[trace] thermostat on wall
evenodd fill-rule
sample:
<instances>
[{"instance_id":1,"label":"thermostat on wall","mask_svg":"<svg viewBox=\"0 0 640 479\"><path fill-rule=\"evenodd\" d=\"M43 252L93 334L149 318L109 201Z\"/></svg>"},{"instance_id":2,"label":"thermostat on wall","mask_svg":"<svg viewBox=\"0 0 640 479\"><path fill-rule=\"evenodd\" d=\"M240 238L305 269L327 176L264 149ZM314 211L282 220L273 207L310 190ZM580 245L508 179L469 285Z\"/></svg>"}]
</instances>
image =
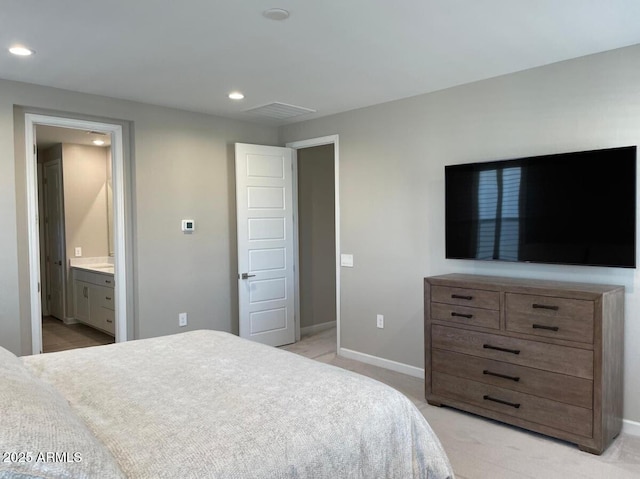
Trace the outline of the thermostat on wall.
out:
<instances>
[{"instance_id":1,"label":"thermostat on wall","mask_svg":"<svg viewBox=\"0 0 640 479\"><path fill-rule=\"evenodd\" d=\"M194 220L190 219L183 219L182 222L182 230L183 232L187 232L189 233L194 231L195 229L195 224Z\"/></svg>"}]
</instances>

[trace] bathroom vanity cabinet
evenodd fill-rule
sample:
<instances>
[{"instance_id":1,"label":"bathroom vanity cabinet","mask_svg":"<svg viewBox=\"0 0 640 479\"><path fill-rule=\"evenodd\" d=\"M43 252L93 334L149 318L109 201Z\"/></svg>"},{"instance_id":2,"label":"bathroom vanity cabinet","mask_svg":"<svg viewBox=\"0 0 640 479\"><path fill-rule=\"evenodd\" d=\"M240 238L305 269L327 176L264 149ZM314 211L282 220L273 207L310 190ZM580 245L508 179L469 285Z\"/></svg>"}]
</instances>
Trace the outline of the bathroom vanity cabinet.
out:
<instances>
[{"instance_id":1,"label":"bathroom vanity cabinet","mask_svg":"<svg viewBox=\"0 0 640 479\"><path fill-rule=\"evenodd\" d=\"M111 335L115 335L115 305L114 277L113 273L86 270L86 269L73 268L73 282L75 319L88 325L101 330Z\"/></svg>"}]
</instances>

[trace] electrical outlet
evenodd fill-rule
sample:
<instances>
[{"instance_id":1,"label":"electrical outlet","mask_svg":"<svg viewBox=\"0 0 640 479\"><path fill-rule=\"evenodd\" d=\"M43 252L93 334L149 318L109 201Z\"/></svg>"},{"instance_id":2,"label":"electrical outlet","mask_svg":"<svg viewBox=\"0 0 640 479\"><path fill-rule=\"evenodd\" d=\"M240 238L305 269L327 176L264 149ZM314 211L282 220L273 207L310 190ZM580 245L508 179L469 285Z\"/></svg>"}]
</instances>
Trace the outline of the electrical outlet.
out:
<instances>
[{"instance_id":1,"label":"electrical outlet","mask_svg":"<svg viewBox=\"0 0 640 479\"><path fill-rule=\"evenodd\" d=\"M384 328L384 316L381 314L377 314L377 328Z\"/></svg>"},{"instance_id":2,"label":"electrical outlet","mask_svg":"<svg viewBox=\"0 0 640 479\"><path fill-rule=\"evenodd\" d=\"M81 257L82 255L82 248L80 247L75 247L75 257Z\"/></svg>"},{"instance_id":3,"label":"electrical outlet","mask_svg":"<svg viewBox=\"0 0 640 479\"><path fill-rule=\"evenodd\" d=\"M184 327L187 326L187 313L185 312L181 313L179 313L179 325L180 327Z\"/></svg>"},{"instance_id":4,"label":"electrical outlet","mask_svg":"<svg viewBox=\"0 0 640 479\"><path fill-rule=\"evenodd\" d=\"M346 267L352 267L354 266L353 255L354 254L341 254L341 266Z\"/></svg>"}]
</instances>

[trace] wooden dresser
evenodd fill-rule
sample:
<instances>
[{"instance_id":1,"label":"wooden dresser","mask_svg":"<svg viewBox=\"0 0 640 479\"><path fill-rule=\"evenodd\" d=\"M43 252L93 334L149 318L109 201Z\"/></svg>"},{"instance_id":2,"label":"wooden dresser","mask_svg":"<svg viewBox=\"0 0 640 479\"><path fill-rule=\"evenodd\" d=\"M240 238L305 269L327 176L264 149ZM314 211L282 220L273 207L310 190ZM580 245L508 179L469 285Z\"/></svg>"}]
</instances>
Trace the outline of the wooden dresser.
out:
<instances>
[{"instance_id":1,"label":"wooden dresser","mask_svg":"<svg viewBox=\"0 0 640 479\"><path fill-rule=\"evenodd\" d=\"M620 432L622 426L624 301L624 287L470 275L452 274L425 278L425 378L426 400L433 405L446 405L575 443L584 451L600 454Z\"/></svg>"}]
</instances>

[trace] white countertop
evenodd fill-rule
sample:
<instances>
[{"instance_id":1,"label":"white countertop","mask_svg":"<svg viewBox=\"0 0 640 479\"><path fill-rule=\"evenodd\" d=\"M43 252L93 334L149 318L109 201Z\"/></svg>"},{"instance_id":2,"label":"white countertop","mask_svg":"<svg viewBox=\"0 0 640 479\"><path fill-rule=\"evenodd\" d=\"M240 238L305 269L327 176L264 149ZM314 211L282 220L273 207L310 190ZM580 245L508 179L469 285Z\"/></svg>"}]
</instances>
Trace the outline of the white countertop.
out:
<instances>
[{"instance_id":1,"label":"white countertop","mask_svg":"<svg viewBox=\"0 0 640 479\"><path fill-rule=\"evenodd\" d=\"M96 264L94 265L88 264L86 265L81 265L71 266L71 268L80 269L95 272L114 275L114 266L105 264Z\"/></svg>"},{"instance_id":2,"label":"white countertop","mask_svg":"<svg viewBox=\"0 0 640 479\"><path fill-rule=\"evenodd\" d=\"M113 275L114 273L113 257L97 257L95 258L71 258L69 261L71 269L72 268Z\"/></svg>"}]
</instances>

